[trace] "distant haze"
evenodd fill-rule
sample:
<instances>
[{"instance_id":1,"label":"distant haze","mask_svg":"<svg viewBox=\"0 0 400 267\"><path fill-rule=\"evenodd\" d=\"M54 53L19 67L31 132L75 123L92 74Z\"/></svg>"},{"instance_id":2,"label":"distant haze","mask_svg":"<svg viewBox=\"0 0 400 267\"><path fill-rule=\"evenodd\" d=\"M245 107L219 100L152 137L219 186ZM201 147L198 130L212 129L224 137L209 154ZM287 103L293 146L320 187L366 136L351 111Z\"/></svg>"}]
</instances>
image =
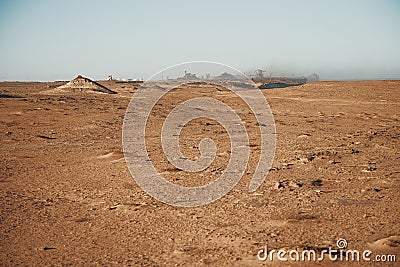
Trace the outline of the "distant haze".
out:
<instances>
[{"instance_id":1,"label":"distant haze","mask_svg":"<svg viewBox=\"0 0 400 267\"><path fill-rule=\"evenodd\" d=\"M32 1L2 1L0 3L0 80L31 80L36 81L69 80L80 74L95 79L106 79L110 73L117 78L146 79L155 73L171 65L196 60L214 61L229 65L244 72L250 72L260 68L276 74L284 73L298 76L318 73L323 80L334 79L340 80L375 79L400 79L400 1L249 1L71 1L44 0Z\"/></svg>"}]
</instances>

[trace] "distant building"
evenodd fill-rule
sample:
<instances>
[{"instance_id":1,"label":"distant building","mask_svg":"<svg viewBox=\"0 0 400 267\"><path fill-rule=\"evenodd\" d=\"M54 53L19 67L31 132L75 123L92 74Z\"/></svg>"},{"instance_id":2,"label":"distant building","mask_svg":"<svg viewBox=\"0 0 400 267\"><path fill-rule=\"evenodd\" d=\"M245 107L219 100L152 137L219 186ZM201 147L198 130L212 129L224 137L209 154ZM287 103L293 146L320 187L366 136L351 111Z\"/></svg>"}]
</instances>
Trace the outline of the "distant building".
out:
<instances>
[{"instance_id":1,"label":"distant building","mask_svg":"<svg viewBox=\"0 0 400 267\"><path fill-rule=\"evenodd\" d=\"M319 79L319 75L315 73L312 74L306 77L307 82L317 82L321 79Z\"/></svg>"},{"instance_id":2,"label":"distant building","mask_svg":"<svg viewBox=\"0 0 400 267\"><path fill-rule=\"evenodd\" d=\"M199 78L195 75L197 74L193 74L189 72L185 71L185 73L183 77L178 78L178 80L199 80Z\"/></svg>"},{"instance_id":3,"label":"distant building","mask_svg":"<svg viewBox=\"0 0 400 267\"><path fill-rule=\"evenodd\" d=\"M261 69L257 69L255 72L255 77L259 79L263 79L264 78L264 74L262 73L267 72Z\"/></svg>"}]
</instances>

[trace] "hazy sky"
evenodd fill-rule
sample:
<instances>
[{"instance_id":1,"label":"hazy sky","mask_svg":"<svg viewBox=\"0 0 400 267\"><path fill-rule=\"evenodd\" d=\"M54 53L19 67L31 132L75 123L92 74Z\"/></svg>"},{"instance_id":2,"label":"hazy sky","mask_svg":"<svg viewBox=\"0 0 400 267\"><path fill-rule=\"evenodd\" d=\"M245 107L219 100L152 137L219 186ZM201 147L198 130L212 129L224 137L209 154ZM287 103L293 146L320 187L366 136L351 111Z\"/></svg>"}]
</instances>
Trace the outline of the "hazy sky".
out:
<instances>
[{"instance_id":1,"label":"hazy sky","mask_svg":"<svg viewBox=\"0 0 400 267\"><path fill-rule=\"evenodd\" d=\"M324 79L367 79L400 78L400 1L369 0L351 1L208 1L65 1L49 0L27 1L0 1L0 80L69 80L80 74L96 79L106 79L108 74L123 78L146 78L168 66L184 62L198 60L216 61L232 66L245 72L261 68L277 73L305 75L317 72Z\"/></svg>"}]
</instances>

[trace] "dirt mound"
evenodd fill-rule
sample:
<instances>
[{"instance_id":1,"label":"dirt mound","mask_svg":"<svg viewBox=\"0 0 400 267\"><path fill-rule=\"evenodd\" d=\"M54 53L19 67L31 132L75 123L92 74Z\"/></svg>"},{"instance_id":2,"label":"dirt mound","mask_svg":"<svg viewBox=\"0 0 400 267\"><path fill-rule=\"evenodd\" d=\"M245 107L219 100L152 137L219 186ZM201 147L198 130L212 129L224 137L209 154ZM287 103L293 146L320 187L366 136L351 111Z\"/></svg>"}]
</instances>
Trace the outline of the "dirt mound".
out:
<instances>
[{"instance_id":1,"label":"dirt mound","mask_svg":"<svg viewBox=\"0 0 400 267\"><path fill-rule=\"evenodd\" d=\"M66 91L81 92L85 92L89 91L105 93L110 94L116 94L116 92L111 90L100 84L88 78L78 75L76 78L69 82L52 90L53 91Z\"/></svg>"}]
</instances>

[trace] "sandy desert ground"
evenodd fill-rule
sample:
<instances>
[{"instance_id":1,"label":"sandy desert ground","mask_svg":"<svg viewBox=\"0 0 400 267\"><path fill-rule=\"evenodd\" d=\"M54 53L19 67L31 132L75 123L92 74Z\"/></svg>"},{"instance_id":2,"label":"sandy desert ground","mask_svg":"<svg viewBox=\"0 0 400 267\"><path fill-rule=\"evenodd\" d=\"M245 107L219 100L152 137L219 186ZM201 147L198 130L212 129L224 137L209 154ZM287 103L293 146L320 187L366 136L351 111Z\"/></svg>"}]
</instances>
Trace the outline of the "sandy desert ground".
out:
<instances>
[{"instance_id":1,"label":"sandy desert ground","mask_svg":"<svg viewBox=\"0 0 400 267\"><path fill-rule=\"evenodd\" d=\"M229 159L226 131L217 124L204 119L195 120L183 130L181 138L182 150L189 158L198 156L197 144L201 137L210 136L217 143L219 156L209 168L197 174L182 173L167 162L162 152L159 138L160 126L169 109L192 94L216 97L234 106L236 111L249 121L246 125L248 132L254 135L251 139L252 155L245 174L237 186L226 196L212 204L195 208L178 208L161 203L145 193L134 181L126 165L122 151L122 125L126 108L138 85L103 80L101 83L119 94L83 93L50 94L49 88L63 83L0 82L0 200L0 266L270 266L305 266L304 262L260 262L256 254L267 245L271 249L314 249L318 251L335 246L338 238L346 238L349 249L370 250L375 254L396 255L397 262L315 262L306 266L400 266L400 81L317 82L289 88L266 90L262 91L273 111L277 132L277 146L273 166L263 185L254 193L248 193L248 185L260 150L256 123L245 106L230 93L206 87L194 88L182 88L160 102L155 108L147 128L149 152L157 170L174 183L189 186L205 184L218 177Z\"/></svg>"}]
</instances>

